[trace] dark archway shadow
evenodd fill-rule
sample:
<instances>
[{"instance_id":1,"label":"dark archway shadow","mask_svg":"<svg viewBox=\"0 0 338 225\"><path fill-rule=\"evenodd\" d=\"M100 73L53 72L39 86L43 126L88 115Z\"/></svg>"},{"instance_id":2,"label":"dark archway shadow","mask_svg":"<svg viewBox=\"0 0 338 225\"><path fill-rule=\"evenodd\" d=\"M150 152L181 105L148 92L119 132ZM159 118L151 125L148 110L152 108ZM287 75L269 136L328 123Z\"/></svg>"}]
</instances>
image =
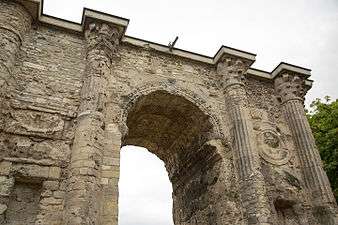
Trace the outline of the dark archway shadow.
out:
<instances>
[{"instance_id":1,"label":"dark archway shadow","mask_svg":"<svg viewBox=\"0 0 338 225\"><path fill-rule=\"evenodd\" d=\"M173 188L173 219L175 225L210 224L238 224L242 218L239 203L238 189L234 172L230 148L215 134L210 118L195 105L183 97L160 90L152 92L146 95L140 96L128 112L127 121L128 132L122 141L122 145L133 145L145 147L163 161Z\"/></svg>"}]
</instances>

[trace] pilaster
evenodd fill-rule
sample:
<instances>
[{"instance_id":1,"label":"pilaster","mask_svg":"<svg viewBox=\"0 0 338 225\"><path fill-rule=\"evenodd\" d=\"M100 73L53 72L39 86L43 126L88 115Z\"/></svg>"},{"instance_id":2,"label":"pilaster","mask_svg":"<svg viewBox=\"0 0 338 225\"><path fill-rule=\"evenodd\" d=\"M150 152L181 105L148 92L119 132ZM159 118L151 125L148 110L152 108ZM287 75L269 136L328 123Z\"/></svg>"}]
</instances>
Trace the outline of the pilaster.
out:
<instances>
[{"instance_id":1,"label":"pilaster","mask_svg":"<svg viewBox=\"0 0 338 225\"><path fill-rule=\"evenodd\" d=\"M10 97L10 90L14 87L15 81L12 76L12 69L16 60L16 56L22 43L24 35L30 28L32 18L23 6L11 1L0 0L0 123L1 125L2 116L5 110L8 106L8 100ZM0 165L0 216L0 223L4 223L5 213L8 206L9 196L11 189L14 185L14 178L10 176L8 168L9 166L3 167L7 162L1 162Z\"/></svg>"},{"instance_id":2,"label":"pilaster","mask_svg":"<svg viewBox=\"0 0 338 225\"><path fill-rule=\"evenodd\" d=\"M101 179L103 174L102 165L104 158L105 140L107 135L107 131L103 112L107 99L107 87L113 60L119 42L120 34L118 27L103 23L95 22L88 25L85 35L87 52L86 59L87 62L81 95L81 102L78 114L74 140L72 148L68 189L66 200L65 224L74 225L72 224L87 225L100 224L99 216L102 193L102 180L105 184L105 179Z\"/></svg>"},{"instance_id":3,"label":"pilaster","mask_svg":"<svg viewBox=\"0 0 338 225\"><path fill-rule=\"evenodd\" d=\"M22 44L23 39L26 32L30 29L31 25L32 19L30 15L23 6L13 1L0 0L0 119L3 112L7 102L10 97L11 89L15 88L15 80L13 79L12 72L13 67L16 60L16 56Z\"/></svg>"},{"instance_id":4,"label":"pilaster","mask_svg":"<svg viewBox=\"0 0 338 225\"><path fill-rule=\"evenodd\" d=\"M333 224L336 205L334 197L330 187L330 183L324 170L322 162L309 124L304 111L304 97L306 93L306 88L305 83L306 77L302 74L291 71L283 70L275 80L275 89L278 96L283 107L283 111L293 136L295 143L299 159L300 160L304 177L304 183L310 194L315 212L317 209L323 212L327 218L332 217L331 222L326 222L322 224Z\"/></svg>"},{"instance_id":5,"label":"pilaster","mask_svg":"<svg viewBox=\"0 0 338 225\"><path fill-rule=\"evenodd\" d=\"M244 209L244 214L247 219L247 224L270 224L269 219L271 215L270 208L266 191L265 186L264 178L261 172L260 163L255 141L254 139L253 130L247 106L247 100L244 79L245 79L244 74L251 64L251 61L246 59L226 55L221 58L218 64L217 69L218 74L222 77L222 85L224 89L225 100L225 104L228 110L232 134L232 146L234 154L234 161L237 171L239 180L241 201Z\"/></svg>"},{"instance_id":6,"label":"pilaster","mask_svg":"<svg viewBox=\"0 0 338 225\"><path fill-rule=\"evenodd\" d=\"M102 171L101 183L102 187L102 193L101 216L101 225L118 225L118 186L120 171L120 155L121 143L122 135L119 128L116 123L110 123L106 125L105 134L105 144L103 156Z\"/></svg>"}]
</instances>

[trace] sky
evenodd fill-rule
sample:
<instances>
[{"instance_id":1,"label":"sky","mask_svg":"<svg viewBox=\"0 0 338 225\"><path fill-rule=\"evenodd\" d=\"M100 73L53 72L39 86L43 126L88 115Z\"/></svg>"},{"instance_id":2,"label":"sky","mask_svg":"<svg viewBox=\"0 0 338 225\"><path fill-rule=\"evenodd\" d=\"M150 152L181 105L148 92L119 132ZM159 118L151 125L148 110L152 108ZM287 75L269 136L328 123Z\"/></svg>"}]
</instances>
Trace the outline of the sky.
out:
<instances>
[{"instance_id":1,"label":"sky","mask_svg":"<svg viewBox=\"0 0 338 225\"><path fill-rule=\"evenodd\" d=\"M119 225L173 225L172 212L172 199L171 195L172 191L172 187L165 169L163 161L158 158L154 154L150 153L147 149L133 146L126 146L121 149L121 172L119 184Z\"/></svg>"},{"instance_id":2,"label":"sky","mask_svg":"<svg viewBox=\"0 0 338 225\"><path fill-rule=\"evenodd\" d=\"M81 21L83 7L89 8L130 19L127 35L167 45L176 36L180 37L175 47L202 54L213 56L222 44L257 54L256 60L253 67L267 71L271 71L282 61L312 69L313 88L309 91L306 97L306 105L316 98L322 98L328 94L334 99L338 98L338 0L238 0L234 1L224 0L144 0L140 1L124 0L44 0L44 13L50 15L77 22ZM127 147L121 154L120 207L120 220L119 225L172 225L171 212L172 205L170 184L163 163L149 152L131 147Z\"/></svg>"}]
</instances>

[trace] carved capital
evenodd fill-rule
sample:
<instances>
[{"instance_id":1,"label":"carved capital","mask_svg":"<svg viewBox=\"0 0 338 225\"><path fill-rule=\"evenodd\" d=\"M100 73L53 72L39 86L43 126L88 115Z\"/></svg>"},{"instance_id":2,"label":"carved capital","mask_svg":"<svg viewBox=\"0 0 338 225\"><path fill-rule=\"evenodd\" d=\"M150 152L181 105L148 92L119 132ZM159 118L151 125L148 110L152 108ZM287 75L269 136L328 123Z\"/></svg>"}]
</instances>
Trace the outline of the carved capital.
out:
<instances>
[{"instance_id":1,"label":"carved capital","mask_svg":"<svg viewBox=\"0 0 338 225\"><path fill-rule=\"evenodd\" d=\"M223 88L225 89L233 85L239 85L243 86L245 82L243 82L245 78L244 75L249 66L247 62L241 59L235 58L228 56L224 56L219 62L217 66L217 72L221 77L221 83Z\"/></svg>"},{"instance_id":2,"label":"carved capital","mask_svg":"<svg viewBox=\"0 0 338 225\"><path fill-rule=\"evenodd\" d=\"M288 72L284 72L280 77L276 78L275 83L275 89L278 97L281 102L284 103L290 100L299 100L303 102L306 91L305 80L300 77L296 74Z\"/></svg>"},{"instance_id":3,"label":"carved capital","mask_svg":"<svg viewBox=\"0 0 338 225\"><path fill-rule=\"evenodd\" d=\"M87 55L90 55L92 53L95 55L102 55L107 56L110 60L113 56L115 52L116 54L117 47L119 43L119 39L120 33L118 28L109 25L104 23L91 23L85 32L85 36L87 44Z\"/></svg>"}]
</instances>

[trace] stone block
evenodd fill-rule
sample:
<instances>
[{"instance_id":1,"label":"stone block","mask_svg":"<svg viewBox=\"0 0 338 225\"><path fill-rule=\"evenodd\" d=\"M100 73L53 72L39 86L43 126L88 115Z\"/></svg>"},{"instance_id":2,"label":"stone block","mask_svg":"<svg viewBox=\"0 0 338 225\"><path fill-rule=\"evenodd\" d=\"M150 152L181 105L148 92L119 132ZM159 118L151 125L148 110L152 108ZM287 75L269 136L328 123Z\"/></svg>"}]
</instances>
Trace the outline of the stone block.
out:
<instances>
[{"instance_id":1,"label":"stone block","mask_svg":"<svg viewBox=\"0 0 338 225\"><path fill-rule=\"evenodd\" d=\"M44 181L43 184L43 188L47 190L54 191L59 189L59 182L57 181Z\"/></svg>"},{"instance_id":2,"label":"stone block","mask_svg":"<svg viewBox=\"0 0 338 225\"><path fill-rule=\"evenodd\" d=\"M101 184L104 185L108 185L109 181L108 178L101 178Z\"/></svg>"},{"instance_id":3,"label":"stone block","mask_svg":"<svg viewBox=\"0 0 338 225\"><path fill-rule=\"evenodd\" d=\"M53 197L57 199L63 199L65 194L65 192L63 191L54 191L53 193Z\"/></svg>"},{"instance_id":4,"label":"stone block","mask_svg":"<svg viewBox=\"0 0 338 225\"><path fill-rule=\"evenodd\" d=\"M58 199L53 197L46 197L48 198L43 198L40 202L40 204L45 205L61 205L63 201L62 199Z\"/></svg>"},{"instance_id":5,"label":"stone block","mask_svg":"<svg viewBox=\"0 0 338 225\"><path fill-rule=\"evenodd\" d=\"M1 176L0 177L0 196L9 196L12 188L13 188L14 184L14 179L13 177Z\"/></svg>"},{"instance_id":6,"label":"stone block","mask_svg":"<svg viewBox=\"0 0 338 225\"><path fill-rule=\"evenodd\" d=\"M50 166L49 171L48 177L51 179L59 179L61 176L61 168L59 167L51 167Z\"/></svg>"},{"instance_id":7,"label":"stone block","mask_svg":"<svg viewBox=\"0 0 338 225\"><path fill-rule=\"evenodd\" d=\"M0 162L0 175L3 176L8 176L10 174L12 163L7 161L4 161Z\"/></svg>"},{"instance_id":8,"label":"stone block","mask_svg":"<svg viewBox=\"0 0 338 225\"><path fill-rule=\"evenodd\" d=\"M0 215L4 214L7 209L7 205L3 204L0 204Z\"/></svg>"},{"instance_id":9,"label":"stone block","mask_svg":"<svg viewBox=\"0 0 338 225\"><path fill-rule=\"evenodd\" d=\"M110 170L106 170L101 172L102 176L102 177L107 178L118 178L120 173L119 172L119 171Z\"/></svg>"}]
</instances>

